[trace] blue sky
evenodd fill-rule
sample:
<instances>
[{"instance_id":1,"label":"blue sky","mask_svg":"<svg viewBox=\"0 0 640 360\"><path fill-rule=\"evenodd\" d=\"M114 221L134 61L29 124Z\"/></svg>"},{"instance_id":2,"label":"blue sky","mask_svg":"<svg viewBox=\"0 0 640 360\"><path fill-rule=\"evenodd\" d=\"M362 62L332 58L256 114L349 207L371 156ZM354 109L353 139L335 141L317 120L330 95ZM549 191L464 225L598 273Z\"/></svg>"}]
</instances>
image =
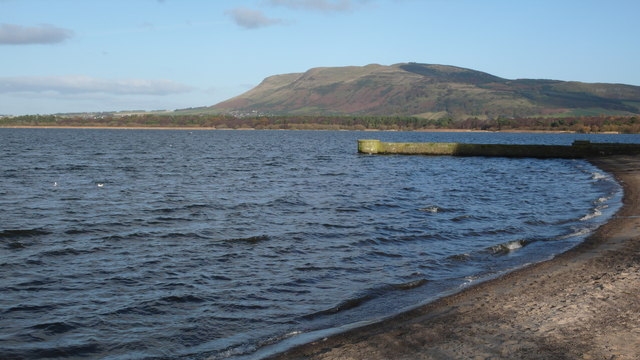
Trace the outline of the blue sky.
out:
<instances>
[{"instance_id":1,"label":"blue sky","mask_svg":"<svg viewBox=\"0 0 640 360\"><path fill-rule=\"evenodd\" d=\"M640 85L640 31L638 27L640 0L282 0L236 0L232 1L176 0L0 0L0 114L43 114L67 112L172 109L212 105L247 91L271 75L304 71L316 67L414 62L453 65L482 71L506 78L538 78Z\"/></svg>"}]
</instances>

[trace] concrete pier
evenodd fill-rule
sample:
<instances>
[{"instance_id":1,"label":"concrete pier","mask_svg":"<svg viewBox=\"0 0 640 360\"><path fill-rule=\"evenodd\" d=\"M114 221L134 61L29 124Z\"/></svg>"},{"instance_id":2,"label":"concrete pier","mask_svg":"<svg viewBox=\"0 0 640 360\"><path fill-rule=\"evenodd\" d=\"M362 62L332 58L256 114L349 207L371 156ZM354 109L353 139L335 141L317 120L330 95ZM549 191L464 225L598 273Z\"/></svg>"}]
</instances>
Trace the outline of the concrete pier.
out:
<instances>
[{"instance_id":1,"label":"concrete pier","mask_svg":"<svg viewBox=\"0 0 640 360\"><path fill-rule=\"evenodd\" d=\"M393 154L426 155L471 156L510 157L555 158L586 158L611 155L640 155L640 144L608 143L593 143L589 141L577 140L570 146L558 145L525 145L503 144L478 144L456 143L437 143L433 142L417 143L405 143L383 142L377 140L366 139L358 141L358 152L368 154Z\"/></svg>"}]
</instances>

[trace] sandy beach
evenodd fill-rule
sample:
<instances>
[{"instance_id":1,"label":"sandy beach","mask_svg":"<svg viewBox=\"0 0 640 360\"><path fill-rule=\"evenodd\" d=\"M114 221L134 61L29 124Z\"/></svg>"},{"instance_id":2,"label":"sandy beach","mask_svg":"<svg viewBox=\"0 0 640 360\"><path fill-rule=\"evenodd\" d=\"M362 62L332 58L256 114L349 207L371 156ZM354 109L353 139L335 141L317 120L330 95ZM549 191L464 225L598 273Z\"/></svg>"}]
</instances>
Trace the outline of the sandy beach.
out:
<instances>
[{"instance_id":1,"label":"sandy beach","mask_svg":"<svg viewBox=\"0 0 640 360\"><path fill-rule=\"evenodd\" d=\"M640 157L616 156L593 159L592 163L605 171L614 174L624 188L623 206L616 215L579 246L546 262L535 264L386 320L291 349L270 359L619 359L640 359Z\"/></svg>"}]
</instances>

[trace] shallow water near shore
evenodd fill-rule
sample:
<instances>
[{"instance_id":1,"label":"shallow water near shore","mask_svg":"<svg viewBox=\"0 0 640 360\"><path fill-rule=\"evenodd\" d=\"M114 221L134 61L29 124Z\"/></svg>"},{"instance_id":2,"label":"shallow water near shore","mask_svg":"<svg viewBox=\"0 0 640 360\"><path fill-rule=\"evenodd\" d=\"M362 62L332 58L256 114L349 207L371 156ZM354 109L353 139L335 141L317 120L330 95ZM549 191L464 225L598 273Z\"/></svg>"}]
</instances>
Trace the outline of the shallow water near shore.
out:
<instances>
[{"instance_id":1,"label":"shallow water near shore","mask_svg":"<svg viewBox=\"0 0 640 360\"><path fill-rule=\"evenodd\" d=\"M2 157L0 164L0 267L4 276L0 282L0 358L158 358L229 359L257 355L261 348L304 334L386 316L527 263L543 260L575 245L613 214L621 202L621 188L610 176L583 160L557 160L357 155L356 139L375 138L385 141L449 141L487 143L569 144L575 139L620 142L640 142L640 136L555 134L254 131L194 131L63 129L0 129Z\"/></svg>"}]
</instances>

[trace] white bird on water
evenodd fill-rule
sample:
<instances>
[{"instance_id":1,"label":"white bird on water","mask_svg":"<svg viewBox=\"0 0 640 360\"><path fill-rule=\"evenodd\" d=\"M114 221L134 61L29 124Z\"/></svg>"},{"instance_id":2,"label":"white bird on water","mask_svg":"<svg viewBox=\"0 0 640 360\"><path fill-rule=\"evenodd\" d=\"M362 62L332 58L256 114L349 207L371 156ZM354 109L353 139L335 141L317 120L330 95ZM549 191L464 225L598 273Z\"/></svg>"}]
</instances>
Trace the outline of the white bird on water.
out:
<instances>
[{"instance_id":1,"label":"white bird on water","mask_svg":"<svg viewBox=\"0 0 640 360\"><path fill-rule=\"evenodd\" d=\"M97 186L100 187L104 187L104 183L97 183Z\"/></svg>"}]
</instances>

